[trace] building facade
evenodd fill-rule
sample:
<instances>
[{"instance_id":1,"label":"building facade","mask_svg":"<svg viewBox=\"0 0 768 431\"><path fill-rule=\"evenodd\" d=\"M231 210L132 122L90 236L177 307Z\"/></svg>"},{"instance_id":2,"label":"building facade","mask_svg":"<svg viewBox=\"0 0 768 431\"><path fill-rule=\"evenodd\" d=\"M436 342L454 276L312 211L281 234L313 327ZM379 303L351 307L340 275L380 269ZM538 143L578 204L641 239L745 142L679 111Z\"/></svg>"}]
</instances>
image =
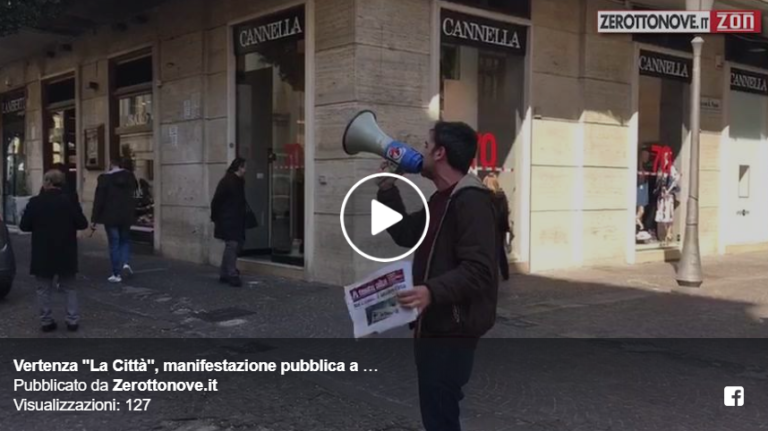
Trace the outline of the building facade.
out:
<instances>
[{"instance_id":1,"label":"building facade","mask_svg":"<svg viewBox=\"0 0 768 431\"><path fill-rule=\"evenodd\" d=\"M620 265L675 258L682 243L690 148L689 130L691 58L690 37L640 37L596 34L596 11L625 6L609 0L545 0L510 2L475 0L262 0L170 0L154 4L116 22L0 59L0 132L3 144L3 218L15 224L27 200L39 190L45 168L64 163L88 213L98 177L116 154L133 158L140 184L137 194L139 213L133 237L169 257L218 265L223 246L213 239L209 201L229 162L239 155L249 162L246 193L260 226L249 232L241 260L245 267L287 276L338 284L351 282L377 266L352 252L342 236L338 215L347 189L379 166L375 158L346 156L340 142L346 122L360 109L373 109L387 133L420 149L431 123L439 118L465 121L478 130L480 145L474 169L482 176L495 171L510 199L515 237L509 263L524 272L588 265ZM702 61L700 230L702 254L708 255L768 246L768 90L768 44L760 37L706 36ZM659 200L661 187L679 177L677 200ZM352 223L365 226L370 216L361 212ZM671 8L669 2L648 1L648 6ZM742 7L734 2L717 8Z\"/></svg>"}]
</instances>

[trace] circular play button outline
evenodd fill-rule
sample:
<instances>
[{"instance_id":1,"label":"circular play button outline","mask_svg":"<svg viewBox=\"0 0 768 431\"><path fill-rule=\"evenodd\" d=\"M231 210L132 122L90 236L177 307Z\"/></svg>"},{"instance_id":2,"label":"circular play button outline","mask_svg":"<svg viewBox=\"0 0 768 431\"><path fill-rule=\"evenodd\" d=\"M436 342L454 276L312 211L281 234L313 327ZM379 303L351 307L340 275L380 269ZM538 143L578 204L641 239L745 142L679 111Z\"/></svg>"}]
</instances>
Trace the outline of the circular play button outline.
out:
<instances>
[{"instance_id":1,"label":"circular play button outline","mask_svg":"<svg viewBox=\"0 0 768 431\"><path fill-rule=\"evenodd\" d=\"M430 214L428 204L424 195L412 181L400 175L386 172L382 172L369 175L358 181L348 192L345 196L341 207L340 218L341 227L344 238L353 250L363 257L370 260L382 263L388 263L397 261L405 258L412 254L425 240L430 220ZM398 256L391 258L380 258L369 255L358 248L351 240L347 232L344 221L345 210L350 196L361 185L367 181L381 177L390 177L403 181L416 191L423 203L426 216L424 228L421 236L416 245L406 252Z\"/></svg>"}]
</instances>

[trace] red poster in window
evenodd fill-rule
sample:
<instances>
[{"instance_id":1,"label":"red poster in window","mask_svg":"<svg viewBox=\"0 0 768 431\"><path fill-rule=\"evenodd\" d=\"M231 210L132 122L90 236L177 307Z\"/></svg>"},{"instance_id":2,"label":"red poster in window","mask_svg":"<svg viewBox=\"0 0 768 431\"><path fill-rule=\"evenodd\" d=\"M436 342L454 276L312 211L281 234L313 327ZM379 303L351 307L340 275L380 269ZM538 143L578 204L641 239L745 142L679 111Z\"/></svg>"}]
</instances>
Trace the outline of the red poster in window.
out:
<instances>
[{"instance_id":1,"label":"red poster in window","mask_svg":"<svg viewBox=\"0 0 768 431\"><path fill-rule=\"evenodd\" d=\"M295 169L303 167L303 157L304 153L302 145L298 143L285 144L285 152L287 156L286 167L289 169Z\"/></svg>"}]
</instances>

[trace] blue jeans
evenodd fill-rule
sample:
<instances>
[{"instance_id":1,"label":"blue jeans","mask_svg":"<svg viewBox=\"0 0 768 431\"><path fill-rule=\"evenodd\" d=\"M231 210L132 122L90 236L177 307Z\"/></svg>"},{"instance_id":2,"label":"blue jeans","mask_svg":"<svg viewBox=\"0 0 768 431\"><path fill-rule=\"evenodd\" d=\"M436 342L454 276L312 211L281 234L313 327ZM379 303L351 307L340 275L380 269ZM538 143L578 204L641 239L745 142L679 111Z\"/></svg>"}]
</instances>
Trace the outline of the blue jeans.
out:
<instances>
[{"instance_id":1,"label":"blue jeans","mask_svg":"<svg viewBox=\"0 0 768 431\"><path fill-rule=\"evenodd\" d=\"M130 259L130 227L116 226L106 226L105 229L107 234L109 245L112 270L112 274L116 276L120 275L124 265L128 264Z\"/></svg>"}]
</instances>

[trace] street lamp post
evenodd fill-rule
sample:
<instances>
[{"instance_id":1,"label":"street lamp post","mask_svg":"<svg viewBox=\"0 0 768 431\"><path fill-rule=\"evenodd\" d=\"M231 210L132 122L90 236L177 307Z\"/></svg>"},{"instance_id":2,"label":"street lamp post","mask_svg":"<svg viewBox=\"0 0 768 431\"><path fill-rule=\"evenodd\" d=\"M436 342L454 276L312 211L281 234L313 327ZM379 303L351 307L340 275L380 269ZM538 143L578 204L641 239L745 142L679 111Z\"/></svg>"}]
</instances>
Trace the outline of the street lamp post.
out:
<instances>
[{"instance_id":1,"label":"street lamp post","mask_svg":"<svg viewBox=\"0 0 768 431\"><path fill-rule=\"evenodd\" d=\"M691 140L688 194L686 212L686 222L682 254L677 273L677 282L679 286L688 287L699 287L703 282L703 278L700 255L699 238L699 163L700 141L700 101L701 79L701 52L704 41L699 35L692 40L694 59L693 60L691 102Z\"/></svg>"},{"instance_id":2,"label":"street lamp post","mask_svg":"<svg viewBox=\"0 0 768 431\"><path fill-rule=\"evenodd\" d=\"M681 259L678 266L677 277L678 286L699 288L703 282L699 241L699 175L700 165L699 161L700 145L700 111L701 77L701 53L704 40L698 35L692 40L693 54L693 60L690 121L691 129L691 138L688 195L686 210L686 224ZM712 9L714 0L686 0L686 9L690 11L707 11Z\"/></svg>"}]
</instances>

